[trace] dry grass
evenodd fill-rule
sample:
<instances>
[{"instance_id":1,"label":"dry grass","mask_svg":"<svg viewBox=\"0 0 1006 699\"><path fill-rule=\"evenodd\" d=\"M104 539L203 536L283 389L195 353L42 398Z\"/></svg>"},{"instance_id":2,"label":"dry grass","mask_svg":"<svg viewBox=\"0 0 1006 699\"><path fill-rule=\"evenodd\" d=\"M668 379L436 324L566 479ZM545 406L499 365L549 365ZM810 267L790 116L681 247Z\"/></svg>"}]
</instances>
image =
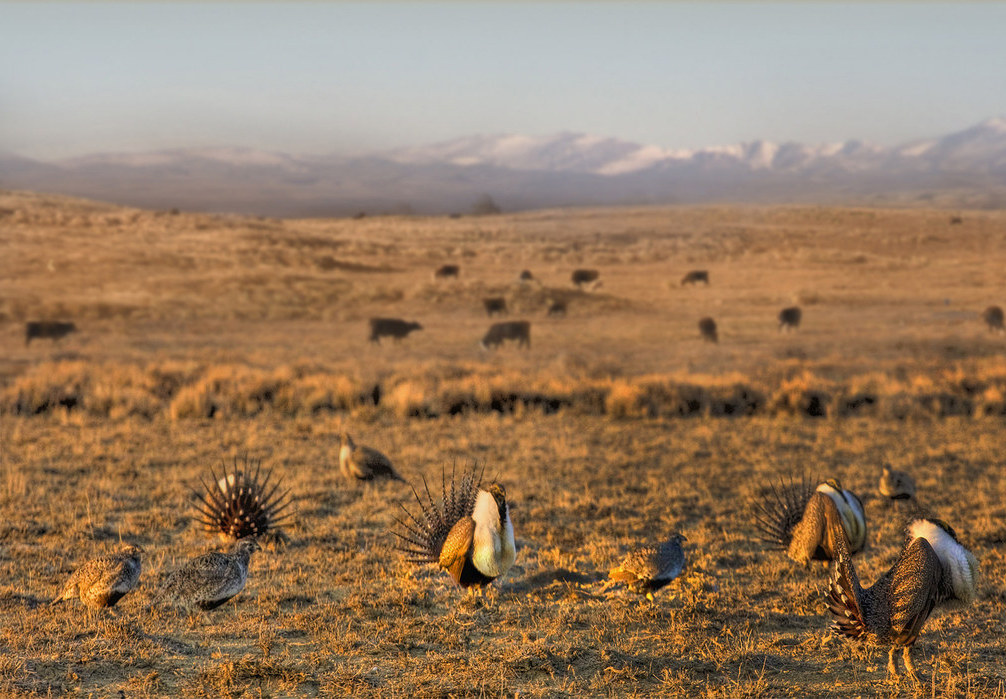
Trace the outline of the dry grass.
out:
<instances>
[{"instance_id":1,"label":"dry grass","mask_svg":"<svg viewBox=\"0 0 1006 699\"><path fill-rule=\"evenodd\" d=\"M951 229L946 212L731 207L552 212L472 219L372 218L355 221L281 221L147 212L28 194L0 194L7 253L0 262L0 695L191 696L471 695L854 696L1005 697L1001 623L1006 605L1006 487L1000 477L1006 385L1003 337L988 335L977 316L986 305L1002 302L1006 216L969 212ZM933 617L916 647L924 685L885 681L885 653L831 639L823 606L824 570L803 570L753 540L744 498L773 474L806 471L835 476L864 497L870 528L868 548L856 563L871 582L897 555L905 513L871 494L882 463L913 472L923 500L953 525L982 562L981 594L973 608ZM401 484L349 485L337 477L337 433L343 428L392 456L406 478L437 477L444 464L476 458L508 485L517 533L518 561L510 575L486 597L468 597L435 570L407 565L390 549L392 517L412 496ZM146 606L159 578L185 558L214 546L191 521L185 485L221 460L247 454L264 459L293 488L298 508L289 546L256 554L247 591L215 612L188 615ZM44 605L80 559L111 547L121 536L139 541L147 549L142 587L106 615ZM686 533L687 572L649 603L634 596L601 594L601 577L634 542L676 531ZM532 350L480 354L475 344L488 325L480 298L499 294L532 323ZM400 344L367 345L365 320L373 314L419 319L426 328ZM74 320L82 331L54 345L45 339L23 347L23 321L47 316ZM797 335L776 334L775 313L795 301L804 306L805 323ZM600 268L604 285L593 294L573 291L567 274L580 265ZM718 319L720 345L702 343L695 324L705 314ZM680 288L676 281L691 268L711 270L712 286ZM461 280L434 284L430 273L443 261L462 264ZM545 319L549 298L570 301L568 318ZM520 269L531 268L543 286L521 287L513 281Z\"/></svg>"},{"instance_id":2,"label":"dry grass","mask_svg":"<svg viewBox=\"0 0 1006 699\"><path fill-rule=\"evenodd\" d=\"M373 694L648 694L718 696L847 696L857 694L912 695L912 687L885 682L885 654L829 639L823 603L824 569L803 570L753 540L743 498L770 474L805 469L838 476L865 498L871 531L868 551L857 559L864 579L872 580L896 556L904 513L871 494L880 463L889 461L916 474L928 503L957 526L982 563L982 587L974 608L936 616L927 627L917 651L933 675L921 693L927 696L1002 696L1001 625L1006 573L1003 487L998 468L1004 441L999 423L955 418L915 424L861 419L814 421L635 420L631 423L562 414L403 421L389 417L353 423L357 434L394 455L407 477L431 476L459 457L483 458L510 488L518 539L519 559L511 575L487 598L470 598L433 570L411 567L390 550L392 515L412 494L398 484L348 485L337 477L335 424L267 418L176 422L129 419L117 423L87 418L14 420L4 424L5 464L17 463L33 494L7 487L1 505L15 515L3 531L0 641L7 657L0 691L53 693L126 690L128 696L179 694L190 696ZM188 518L184 484L223 456L246 451L277 467L298 497L298 514L289 547L256 554L247 592L216 612L188 616L161 609L144 612L157 579L179 561L213 546ZM142 589L121 601L116 617L43 606L78 559L113 545L120 534L136 537L148 551ZM601 576L633 542L675 531L687 533L688 572L650 603L630 595L601 596Z\"/></svg>"}]
</instances>

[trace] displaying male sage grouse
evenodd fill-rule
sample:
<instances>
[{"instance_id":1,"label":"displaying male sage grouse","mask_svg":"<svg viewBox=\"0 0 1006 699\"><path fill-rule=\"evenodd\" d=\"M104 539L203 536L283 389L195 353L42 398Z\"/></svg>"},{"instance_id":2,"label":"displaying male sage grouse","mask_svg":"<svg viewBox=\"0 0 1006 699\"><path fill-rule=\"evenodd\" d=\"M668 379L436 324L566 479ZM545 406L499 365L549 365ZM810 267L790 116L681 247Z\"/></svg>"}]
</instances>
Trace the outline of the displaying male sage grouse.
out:
<instances>
[{"instance_id":1,"label":"displaying male sage grouse","mask_svg":"<svg viewBox=\"0 0 1006 699\"><path fill-rule=\"evenodd\" d=\"M835 559L838 541L844 537L851 552L855 553L864 549L866 538L866 523L864 510L860 499L850 491L843 489L837 479L830 479L811 490L807 480L770 486L766 494L752 501L753 513L763 541L784 548L791 559L807 566L811 560L831 561Z\"/></svg>"},{"instance_id":2,"label":"displaying male sage grouse","mask_svg":"<svg viewBox=\"0 0 1006 699\"><path fill-rule=\"evenodd\" d=\"M197 607L204 610L214 609L235 596L245 587L251 554L261 549L255 538L245 538L236 542L229 553L212 552L194 558L169 575L157 599L164 600L185 607Z\"/></svg>"},{"instance_id":3,"label":"displaying male sage grouse","mask_svg":"<svg viewBox=\"0 0 1006 699\"><path fill-rule=\"evenodd\" d=\"M653 592L665 586L681 574L685 564L685 557L681 544L686 538L680 534L676 534L658 546L645 546L632 551L623 560L621 564L609 571L609 580L615 583L625 583L633 592L644 593L652 602Z\"/></svg>"},{"instance_id":4,"label":"displaying male sage grouse","mask_svg":"<svg viewBox=\"0 0 1006 699\"><path fill-rule=\"evenodd\" d=\"M124 545L116 552L89 560L74 571L52 603L54 605L63 601L79 597L82 603L91 608L112 607L125 595L136 587L141 573L141 558L142 548L134 545Z\"/></svg>"},{"instance_id":5,"label":"displaying male sage grouse","mask_svg":"<svg viewBox=\"0 0 1006 699\"><path fill-rule=\"evenodd\" d=\"M898 676L895 652L902 648L905 667L911 678L917 680L910 652L930 614L936 608L958 608L966 606L976 599L979 565L972 553L960 544L954 531L948 524L936 519L915 519L909 524L906 541L897 562L869 588L861 587L848 551L841 541L828 593L828 610L837 617L832 628L835 633L879 645L889 645L888 674Z\"/></svg>"},{"instance_id":6,"label":"displaying male sage grouse","mask_svg":"<svg viewBox=\"0 0 1006 699\"><path fill-rule=\"evenodd\" d=\"M414 487L413 491L421 510L420 517L403 508L409 520L397 520L402 529L395 532L400 541L398 549L408 554L407 560L414 563L434 563L448 572L457 584L467 588L475 586L484 587L507 572L514 562L516 554L513 527L509 513L504 485L492 482L485 488L481 488L481 473L477 477L474 466L458 479L453 471L449 489L446 483L446 475L442 474L442 499L439 505L435 503L424 477L425 503Z\"/></svg>"},{"instance_id":7,"label":"displaying male sage grouse","mask_svg":"<svg viewBox=\"0 0 1006 699\"><path fill-rule=\"evenodd\" d=\"M253 461L245 459L243 463L234 462L235 470L219 477L211 467L209 483L201 478L202 492L193 489L197 519L207 533L218 534L225 542L233 542L250 536L264 537L268 540L283 541L287 539L281 528L291 515L288 509L291 503L288 490L281 490L281 479L274 479L272 469L263 473L260 459Z\"/></svg>"},{"instance_id":8,"label":"displaying male sage grouse","mask_svg":"<svg viewBox=\"0 0 1006 699\"><path fill-rule=\"evenodd\" d=\"M343 432L341 436L341 445L339 455L340 471L344 477L368 481L377 478L386 478L406 482L396 471L390 459L380 451L364 445L356 445L349 433Z\"/></svg>"}]
</instances>

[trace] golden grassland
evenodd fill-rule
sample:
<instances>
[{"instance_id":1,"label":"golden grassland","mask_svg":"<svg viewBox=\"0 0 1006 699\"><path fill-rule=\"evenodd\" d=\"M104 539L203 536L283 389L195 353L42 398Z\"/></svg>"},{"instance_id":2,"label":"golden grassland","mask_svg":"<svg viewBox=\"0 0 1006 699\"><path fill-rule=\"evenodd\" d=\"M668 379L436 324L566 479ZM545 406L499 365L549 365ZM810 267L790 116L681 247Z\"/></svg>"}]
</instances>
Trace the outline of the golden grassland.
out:
<instances>
[{"instance_id":1,"label":"golden grassland","mask_svg":"<svg viewBox=\"0 0 1006 699\"><path fill-rule=\"evenodd\" d=\"M988 304L1006 305L1006 215L964 211L958 225L943 211L729 206L552 211L472 218L377 217L354 220L279 220L134 210L59 197L0 192L0 622L0 695L186 696L475 695L713 696L1006 696L1003 623L1006 612L1006 489L1001 473L1006 405L1005 337L988 333L977 316ZM746 502L768 479L784 472L836 476L865 499L870 534L856 567L870 582L895 560L907 512L873 494L881 464L913 472L923 501L954 526L982 563L979 599L972 608L931 618L916 648L923 684L886 681L885 652L831 638L823 598L827 575L821 565L805 571L754 539ZM343 428L391 456L406 479L439 478L442 467L477 459L508 486L519 548L516 568L485 597L467 596L436 570L411 566L391 549L393 518L413 496L403 484L349 484L337 475L338 432ZM212 466L249 454L282 475L297 503L288 546L256 553L247 590L217 611L190 615L148 605L160 577L186 558L218 545L192 524L187 487ZM146 549L142 587L106 614L46 605L64 578L85 557L105 551L123 537ZM602 593L603 576L631 545L685 532L688 567L653 603L622 592ZM513 317L532 320L532 349L481 352L476 344L488 325L480 299L506 295ZM420 320L426 328L400 343L365 341L371 315ZM24 345L25 320L74 320L80 333ZM573 290L568 276L575 267L598 268L604 285L590 293ZM775 315L796 302L805 312L799 333L778 334ZM695 324L709 314L720 324L720 344L702 343ZM462 265L459 281L433 281L432 270L446 261ZM710 287L677 284L689 269L710 269ZM568 318L546 318L547 303L567 298ZM540 283L515 282L526 267Z\"/></svg>"},{"instance_id":2,"label":"golden grassland","mask_svg":"<svg viewBox=\"0 0 1006 699\"><path fill-rule=\"evenodd\" d=\"M0 377L5 378L0 406L10 413L35 414L70 405L98 416L161 415L176 418L273 413L288 415L357 409L382 398L382 409L406 416L493 410L519 403L571 408L588 414L647 415L767 413L996 414L1005 413L1006 373L1002 337L989 334L977 316L989 303L1003 304L1006 216L971 212L956 226L945 212L802 208L702 208L557 211L474 218L393 218L286 221L131 210L62 198L0 194L6 253L0 261ZM488 326L480 301L491 294L507 296L512 318L532 319L532 351L483 354L476 345ZM426 327L400 344L368 345L367 319L380 314L419 320ZM44 339L24 348L23 321L48 318L74 320L82 331L54 346ZM594 292L577 292L568 281L571 269L583 266L600 269L603 286ZM776 332L778 309L796 303L804 309L804 323L796 336ZM705 314L718 320L721 343L715 347L701 341L696 325ZM710 269L712 286L680 287L679 279L691 268ZM431 271L446 260L462 265L461 280L434 282ZM568 318L545 317L549 299L569 300ZM531 269L539 283L517 284L520 269Z\"/></svg>"}]
</instances>

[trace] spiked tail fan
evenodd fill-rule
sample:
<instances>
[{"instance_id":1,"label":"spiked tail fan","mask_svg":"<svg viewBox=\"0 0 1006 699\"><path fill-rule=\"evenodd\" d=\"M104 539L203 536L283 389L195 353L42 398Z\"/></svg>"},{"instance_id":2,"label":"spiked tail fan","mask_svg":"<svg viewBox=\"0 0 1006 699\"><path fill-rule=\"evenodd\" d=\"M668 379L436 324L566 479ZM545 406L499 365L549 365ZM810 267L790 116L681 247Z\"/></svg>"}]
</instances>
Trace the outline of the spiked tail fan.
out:
<instances>
[{"instance_id":1,"label":"spiked tail fan","mask_svg":"<svg viewBox=\"0 0 1006 699\"><path fill-rule=\"evenodd\" d=\"M787 481L781 478L777 484L771 483L758 495L750 498L749 502L760 540L783 549L788 547L792 538L793 529L803 516L807 504L814 491L813 483L804 475L798 480L794 476Z\"/></svg>"},{"instance_id":2,"label":"spiked tail fan","mask_svg":"<svg viewBox=\"0 0 1006 699\"><path fill-rule=\"evenodd\" d=\"M394 532L398 539L396 549L405 553L409 562L418 563L437 563L445 541L454 524L463 517L471 515L484 472L484 465L480 472L474 462L470 470L465 470L459 475L453 465L449 487L446 478L446 470L442 471L441 499L439 504L434 501L425 477L423 483L426 501L412 485L413 492L420 509L417 515L402 506L406 519L395 518L400 528Z\"/></svg>"},{"instance_id":3,"label":"spiked tail fan","mask_svg":"<svg viewBox=\"0 0 1006 699\"><path fill-rule=\"evenodd\" d=\"M844 537L838 536L837 541L837 556L834 562L828 592L827 607L835 617L832 628L835 633L854 638L860 637L867 633L867 627L860 602L862 590Z\"/></svg>"},{"instance_id":4,"label":"spiked tail fan","mask_svg":"<svg viewBox=\"0 0 1006 699\"><path fill-rule=\"evenodd\" d=\"M235 458L233 471L229 473L223 472L219 478L211 467L209 484L201 478L202 492L192 489L197 519L205 531L218 534L227 540L235 540L250 536L259 537L266 535L283 536L278 529L292 515L287 511L291 503L288 490L280 490L281 480L273 478L273 469L263 472L260 460L253 462L246 458L241 464Z\"/></svg>"}]
</instances>

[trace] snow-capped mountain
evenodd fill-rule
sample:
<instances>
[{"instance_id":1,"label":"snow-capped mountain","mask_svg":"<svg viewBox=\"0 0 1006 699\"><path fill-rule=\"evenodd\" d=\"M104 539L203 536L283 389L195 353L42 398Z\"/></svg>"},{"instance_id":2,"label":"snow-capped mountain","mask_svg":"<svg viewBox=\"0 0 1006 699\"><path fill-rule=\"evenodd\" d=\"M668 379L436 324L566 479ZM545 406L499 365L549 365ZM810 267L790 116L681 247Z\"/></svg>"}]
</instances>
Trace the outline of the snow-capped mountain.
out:
<instances>
[{"instance_id":1,"label":"snow-capped mountain","mask_svg":"<svg viewBox=\"0 0 1006 699\"><path fill-rule=\"evenodd\" d=\"M1003 172L1006 167L1006 117L998 117L987 120L968 129L948 135L940 139L919 141L904 145L894 150L897 156L906 160L915 159L946 170L978 172Z\"/></svg>"},{"instance_id":2,"label":"snow-capped mountain","mask_svg":"<svg viewBox=\"0 0 1006 699\"><path fill-rule=\"evenodd\" d=\"M477 198L488 192L504 210L559 206L721 201L868 203L938 201L955 206L1006 206L1006 118L998 117L940 138L912 142L890 148L857 141L812 145L758 141L694 149L680 149L567 132L547 136L477 135L430 145L370 153L362 156L296 155L245 148L189 148L125 154L102 154L46 163L0 152L0 187L63 193L152 208L175 208L287 216L396 211L435 213L467 210Z\"/></svg>"},{"instance_id":3,"label":"snow-capped mountain","mask_svg":"<svg viewBox=\"0 0 1006 699\"><path fill-rule=\"evenodd\" d=\"M966 130L937 139L910 143L894 148L885 148L855 140L817 145L807 145L791 142L779 144L763 140L695 149L673 149L569 132L539 137L512 135L472 136L425 146L388 151L379 155L395 162L414 164L446 163L461 166L483 165L520 170L534 170L615 176L655 169L679 169L691 166L712 167L732 167L750 171L795 172L820 168L853 172L885 165L912 168L948 167L979 171L1001 167L1006 156L1006 121L1005 117L991 119Z\"/></svg>"},{"instance_id":4,"label":"snow-capped mountain","mask_svg":"<svg viewBox=\"0 0 1006 699\"><path fill-rule=\"evenodd\" d=\"M418 164L441 162L462 166L485 165L521 170L555 171L602 175L622 175L664 165L721 158L748 163L752 168L769 167L778 146L764 141L695 150L673 150L654 145L643 145L615 139L575 133L564 132L555 135L535 137L516 135L473 136L425 146L388 151L381 155L395 162Z\"/></svg>"},{"instance_id":5,"label":"snow-capped mountain","mask_svg":"<svg viewBox=\"0 0 1006 699\"><path fill-rule=\"evenodd\" d=\"M656 146L645 146L616 139L574 133L564 132L555 135L534 137L521 135L477 135L420 147L400 149L381 153L386 158L395 162L415 164L444 163L461 166L483 165L520 170L532 170L616 175L641 169L672 156L672 152Z\"/></svg>"}]
</instances>

